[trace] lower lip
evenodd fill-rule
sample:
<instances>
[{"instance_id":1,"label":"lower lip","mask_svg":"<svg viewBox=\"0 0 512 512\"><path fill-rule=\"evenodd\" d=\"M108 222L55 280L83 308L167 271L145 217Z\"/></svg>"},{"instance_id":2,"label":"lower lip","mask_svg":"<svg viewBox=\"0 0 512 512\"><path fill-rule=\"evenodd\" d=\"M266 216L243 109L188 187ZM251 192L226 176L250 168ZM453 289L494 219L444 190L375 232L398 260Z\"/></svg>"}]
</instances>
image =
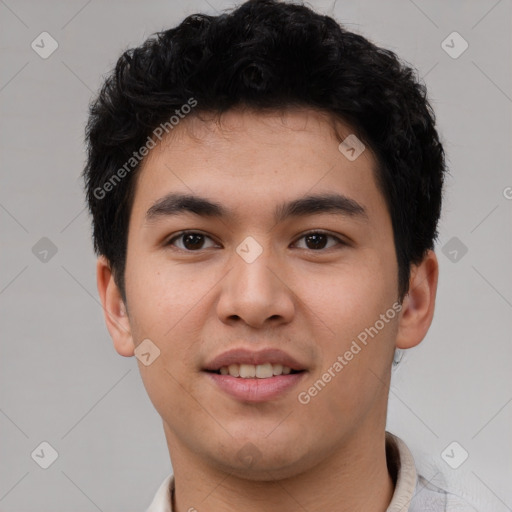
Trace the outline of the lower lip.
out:
<instances>
[{"instance_id":1,"label":"lower lip","mask_svg":"<svg viewBox=\"0 0 512 512\"><path fill-rule=\"evenodd\" d=\"M303 372L261 379L255 378L246 378L235 377L208 372L207 374L219 388L236 399L248 402L262 402L271 400L279 397L292 388L304 377L305 372Z\"/></svg>"}]
</instances>

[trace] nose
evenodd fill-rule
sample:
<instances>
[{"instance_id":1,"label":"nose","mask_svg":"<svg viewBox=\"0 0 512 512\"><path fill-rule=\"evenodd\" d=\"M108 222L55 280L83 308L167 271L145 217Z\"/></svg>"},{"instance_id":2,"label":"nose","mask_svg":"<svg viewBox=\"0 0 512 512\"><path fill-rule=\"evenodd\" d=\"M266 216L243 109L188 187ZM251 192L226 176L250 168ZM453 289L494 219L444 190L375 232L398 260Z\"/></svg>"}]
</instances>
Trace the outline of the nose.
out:
<instances>
[{"instance_id":1,"label":"nose","mask_svg":"<svg viewBox=\"0 0 512 512\"><path fill-rule=\"evenodd\" d=\"M245 259L235 252L230 263L231 269L223 280L219 300L217 304L217 313L222 322L232 325L236 322L243 322L254 328L259 328L289 323L293 318L296 306L293 292L286 280L285 272L277 258L272 256L270 248L263 248L262 252L255 260Z\"/></svg>"}]
</instances>

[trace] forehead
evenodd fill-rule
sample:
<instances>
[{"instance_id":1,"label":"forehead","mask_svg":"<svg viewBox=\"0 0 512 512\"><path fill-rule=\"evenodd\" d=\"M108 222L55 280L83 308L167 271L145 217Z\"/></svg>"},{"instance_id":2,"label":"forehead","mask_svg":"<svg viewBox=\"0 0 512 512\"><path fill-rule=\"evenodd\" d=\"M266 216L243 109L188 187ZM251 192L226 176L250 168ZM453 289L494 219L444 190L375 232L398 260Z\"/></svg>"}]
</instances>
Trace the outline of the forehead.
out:
<instances>
[{"instance_id":1,"label":"forehead","mask_svg":"<svg viewBox=\"0 0 512 512\"><path fill-rule=\"evenodd\" d=\"M280 110L262 111L246 108L235 108L222 113L199 112L184 119L166 135L156 149L144 162L144 166L150 165L152 160L160 153L170 150L178 145L195 146L195 150L229 149L230 154L236 154L237 145L243 142L242 152L252 145L268 151L254 155L259 159L268 158L272 147L280 147L282 152L287 152L287 147L283 145L285 141L289 143L296 142L292 148L297 151L297 146L306 144L308 152L322 152L324 145L335 149L343 139L355 132L352 127L332 114L310 108L297 108L287 107ZM372 151L365 151L367 160L373 161Z\"/></svg>"},{"instance_id":2,"label":"forehead","mask_svg":"<svg viewBox=\"0 0 512 512\"><path fill-rule=\"evenodd\" d=\"M375 159L368 146L353 160L339 143L357 137L348 125L324 113L309 109L289 109L277 112L257 112L249 110L232 110L219 115L203 113L183 119L147 156L137 177L132 215L143 216L159 198L173 191L215 198L232 205L235 211L251 210L253 216L255 203L259 204L261 214L265 205L272 203L275 212L275 203L286 197L300 196L310 192L328 193L336 189L345 196L357 196L367 202L383 202L374 180Z\"/></svg>"}]
</instances>

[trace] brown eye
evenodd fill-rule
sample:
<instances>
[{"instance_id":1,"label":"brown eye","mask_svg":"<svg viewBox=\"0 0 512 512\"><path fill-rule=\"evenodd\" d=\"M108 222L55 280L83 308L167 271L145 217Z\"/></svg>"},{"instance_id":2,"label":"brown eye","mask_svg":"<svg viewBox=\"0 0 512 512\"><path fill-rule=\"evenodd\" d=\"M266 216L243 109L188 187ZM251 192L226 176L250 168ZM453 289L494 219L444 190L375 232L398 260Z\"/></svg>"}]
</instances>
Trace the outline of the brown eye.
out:
<instances>
[{"instance_id":1,"label":"brown eye","mask_svg":"<svg viewBox=\"0 0 512 512\"><path fill-rule=\"evenodd\" d=\"M311 249L324 249L327 242L327 236L323 234L319 234L315 233L317 234L313 234L307 235L305 238L307 247Z\"/></svg>"},{"instance_id":2,"label":"brown eye","mask_svg":"<svg viewBox=\"0 0 512 512\"><path fill-rule=\"evenodd\" d=\"M329 239L333 239L336 243L326 248L330 248L336 245L345 245L343 241L337 237L334 236L327 233L317 231L315 232L306 233L298 240L304 240L306 247L303 248L314 250L320 250L325 249Z\"/></svg>"},{"instance_id":3,"label":"brown eye","mask_svg":"<svg viewBox=\"0 0 512 512\"><path fill-rule=\"evenodd\" d=\"M175 245L174 241L178 241L181 242L181 247L180 245L176 245L179 249L192 252L204 249L205 240L210 239L210 237L198 232L182 232L182 233L170 239L167 245Z\"/></svg>"}]
</instances>

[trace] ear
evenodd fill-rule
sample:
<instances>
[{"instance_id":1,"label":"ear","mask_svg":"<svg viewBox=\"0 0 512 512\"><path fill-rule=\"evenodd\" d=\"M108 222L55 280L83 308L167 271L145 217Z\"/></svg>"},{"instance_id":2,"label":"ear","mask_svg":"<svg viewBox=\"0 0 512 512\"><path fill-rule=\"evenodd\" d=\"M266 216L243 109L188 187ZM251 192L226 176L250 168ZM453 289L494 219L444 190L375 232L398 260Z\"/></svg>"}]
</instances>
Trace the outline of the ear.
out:
<instances>
[{"instance_id":1,"label":"ear","mask_svg":"<svg viewBox=\"0 0 512 512\"><path fill-rule=\"evenodd\" d=\"M438 262L434 251L429 250L420 264L411 266L411 274L409 284L409 291L405 297L402 306L402 310L399 324L396 344L397 348L406 349L416 346L423 340L431 324L434 312L439 270Z\"/></svg>"},{"instance_id":2,"label":"ear","mask_svg":"<svg viewBox=\"0 0 512 512\"><path fill-rule=\"evenodd\" d=\"M97 285L104 313L107 328L113 341L116 350L121 356L129 357L134 355L134 345L126 307L123 301L108 261L104 256L100 256L97 261Z\"/></svg>"}]
</instances>

